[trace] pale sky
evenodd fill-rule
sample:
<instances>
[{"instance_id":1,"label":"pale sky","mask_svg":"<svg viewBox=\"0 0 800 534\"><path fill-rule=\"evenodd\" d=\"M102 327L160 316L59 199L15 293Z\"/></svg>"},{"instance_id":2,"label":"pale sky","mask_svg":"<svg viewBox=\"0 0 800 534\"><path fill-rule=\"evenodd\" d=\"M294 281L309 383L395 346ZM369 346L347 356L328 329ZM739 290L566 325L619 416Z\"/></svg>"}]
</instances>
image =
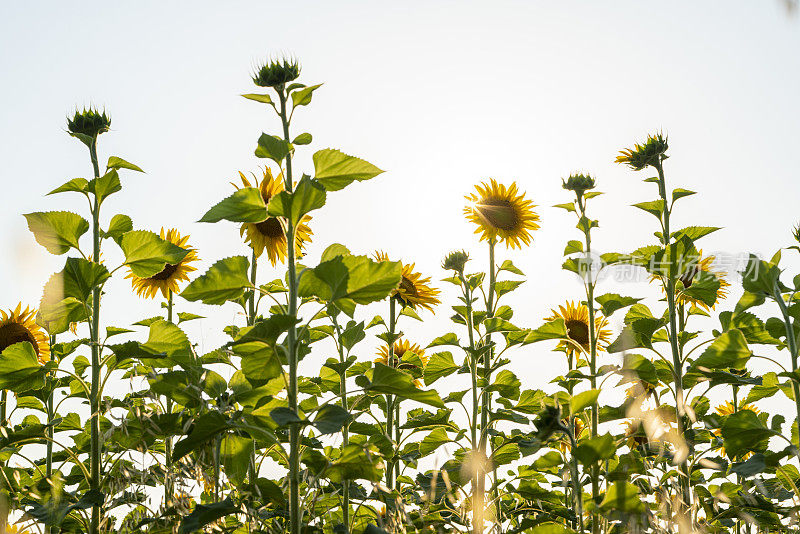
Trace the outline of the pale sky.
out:
<instances>
[{"instance_id":1,"label":"pale sky","mask_svg":"<svg viewBox=\"0 0 800 534\"><path fill-rule=\"evenodd\" d=\"M5 3L0 10L0 99L3 103L0 148L3 207L0 225L0 307L38 303L47 276L63 267L64 257L50 256L28 233L22 213L66 209L88 214L80 196L43 196L66 180L91 173L86 147L65 134L65 116L86 103L106 108L112 118L112 131L100 137L101 161L116 154L145 168L147 175L124 174L123 191L104 204L104 222L121 210L132 217L137 230L177 226L200 251L202 270L221 257L247 253L232 222L213 225L195 223L209 207L232 192L229 180L264 163L252 154L261 131L277 132L273 113L237 95L257 90L249 80L253 67L274 53L291 53L303 63L302 83L323 83L311 106L298 111L293 129L313 133L313 145L299 148L296 169L312 174L312 151L330 146L364 158L388 172L372 180L329 195L328 206L315 214L309 265L329 243L342 242L359 254L382 249L438 280L448 275L438 266L447 251L464 247L473 255L472 270L486 269L486 251L462 217L463 198L480 179L515 180L535 203L543 221L532 246L521 251L499 250L498 260L511 258L529 279L510 299L518 326L537 327L553 306L582 297L582 285L560 267L565 241L580 238L572 215L549 206L571 200L559 180L575 170L593 173L604 196L590 204L591 215L601 221L593 239L597 250L626 252L654 241L657 220L629 204L657 198L655 186L640 181L648 176L612 163L618 151L659 128L669 134L671 157L666 165L668 186L692 189L700 194L680 201L672 226L703 225L725 227L698 243L707 252L770 254L791 242L790 228L797 223L800 67L800 20L776 0L756 2L509 2L305 2L299 3L225 2L139 2L126 9L122 3L70 2ZM108 286L103 315L118 327L160 313L158 301L142 301L131 294L129 282L118 276ZM542 345L516 352L511 366L529 387L542 387L564 367L563 358ZM220 345L220 327L235 319L236 306L212 308L177 300L177 311L193 311L209 318L186 326L203 353ZM448 292L436 316L424 313L425 325L400 327L421 344L453 329L447 316L455 296ZM657 294L646 282L619 284L607 282L598 289L640 296ZM104 256L112 266L122 258L110 241ZM796 253L786 253L787 264L797 271ZM734 294L720 309L731 309L739 295ZM278 276L263 269L262 281Z\"/></svg>"}]
</instances>

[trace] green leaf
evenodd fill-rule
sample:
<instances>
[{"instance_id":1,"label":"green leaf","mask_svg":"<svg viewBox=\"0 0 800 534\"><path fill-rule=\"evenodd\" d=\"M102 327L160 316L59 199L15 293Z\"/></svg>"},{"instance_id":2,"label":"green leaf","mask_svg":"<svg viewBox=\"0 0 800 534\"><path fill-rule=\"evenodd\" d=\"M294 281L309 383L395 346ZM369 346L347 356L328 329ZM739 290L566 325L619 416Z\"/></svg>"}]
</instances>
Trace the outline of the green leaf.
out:
<instances>
[{"instance_id":1,"label":"green leaf","mask_svg":"<svg viewBox=\"0 0 800 534\"><path fill-rule=\"evenodd\" d=\"M779 282L780 270L778 266L768 262L766 262L751 254L748 260L748 264L742 272L742 285L747 292L757 295L773 295Z\"/></svg>"},{"instance_id":2,"label":"green leaf","mask_svg":"<svg viewBox=\"0 0 800 534\"><path fill-rule=\"evenodd\" d=\"M140 167L125 160L116 156L110 156L107 165L107 169L126 169L135 171L140 172L144 172Z\"/></svg>"},{"instance_id":3,"label":"green leaf","mask_svg":"<svg viewBox=\"0 0 800 534\"><path fill-rule=\"evenodd\" d=\"M664 199L657 199L659 200L638 203L633 205L633 206L643 210L659 218L660 218L664 210Z\"/></svg>"},{"instance_id":4,"label":"green leaf","mask_svg":"<svg viewBox=\"0 0 800 534\"><path fill-rule=\"evenodd\" d=\"M693 362L691 367L697 369L719 369L742 368L753 353L748 347L746 340L742 332L737 329L733 329L719 335L712 344L708 346L704 352Z\"/></svg>"},{"instance_id":5,"label":"green leaf","mask_svg":"<svg viewBox=\"0 0 800 534\"><path fill-rule=\"evenodd\" d=\"M320 408L317 413L312 424L316 427L321 434L332 434L340 431L343 427L351 418L350 414L340 406L333 404L327 404Z\"/></svg>"},{"instance_id":6,"label":"green leaf","mask_svg":"<svg viewBox=\"0 0 800 534\"><path fill-rule=\"evenodd\" d=\"M698 271L695 275L689 287L680 290L680 294L687 296L700 301L711 307L716 303L718 291L721 285L720 280L716 275L705 271Z\"/></svg>"},{"instance_id":7,"label":"green leaf","mask_svg":"<svg viewBox=\"0 0 800 534\"><path fill-rule=\"evenodd\" d=\"M128 232L122 236L119 244L125 256L125 264L129 266L133 274L141 278L147 278L155 275L162 271L167 264L176 265L190 252L160 237L153 232L140 230Z\"/></svg>"},{"instance_id":8,"label":"green leaf","mask_svg":"<svg viewBox=\"0 0 800 534\"><path fill-rule=\"evenodd\" d=\"M595 299L601 306L601 310L604 316L608 317L616 311L632 305L642 300L641 298L635 298L612 293L597 296Z\"/></svg>"},{"instance_id":9,"label":"green leaf","mask_svg":"<svg viewBox=\"0 0 800 534\"><path fill-rule=\"evenodd\" d=\"M181 292L181 296L187 300L192 301L201 300L204 304L220 305L230 300L235 300L242 296L245 289L251 287L248 276L249 262L245 256L235 256L217 261L202 275L193 281Z\"/></svg>"},{"instance_id":10,"label":"green leaf","mask_svg":"<svg viewBox=\"0 0 800 534\"><path fill-rule=\"evenodd\" d=\"M563 255L566 256L577 253L583 253L583 243L579 241L575 240L569 240L565 248Z\"/></svg>"},{"instance_id":11,"label":"green leaf","mask_svg":"<svg viewBox=\"0 0 800 534\"><path fill-rule=\"evenodd\" d=\"M298 291L301 297L317 297L326 302L332 302L342 299L349 299L358 304L366 304L384 299L397 287L401 279L401 262L376 262L365 256L356 256L348 255L335 257L321 263L315 268L303 271L300 279Z\"/></svg>"},{"instance_id":12,"label":"green leaf","mask_svg":"<svg viewBox=\"0 0 800 534\"><path fill-rule=\"evenodd\" d=\"M424 369L424 379L426 387L430 385L440 378L448 376L457 371L461 367L455 363L452 354L446 351L434 354L430 357Z\"/></svg>"},{"instance_id":13,"label":"green leaf","mask_svg":"<svg viewBox=\"0 0 800 534\"><path fill-rule=\"evenodd\" d=\"M645 503L642 500L637 487L632 483L625 481L619 481L613 483L606 491L603 501L600 504L600 509L606 512L614 510L625 514L644 513L646 509Z\"/></svg>"},{"instance_id":14,"label":"green leaf","mask_svg":"<svg viewBox=\"0 0 800 534\"><path fill-rule=\"evenodd\" d=\"M381 478L382 474L381 469L382 463L376 451L367 449L359 445L351 443L343 447L340 455L326 470L328 478L335 483L340 483L344 480L351 480L362 479L375 482ZM369 532L380 532L380 530L374 531Z\"/></svg>"},{"instance_id":15,"label":"green leaf","mask_svg":"<svg viewBox=\"0 0 800 534\"><path fill-rule=\"evenodd\" d=\"M117 192L122 189L121 183L117 171L112 169L105 174L88 182L87 191L95 195L97 199L98 203L102 203L104 199Z\"/></svg>"},{"instance_id":16,"label":"green leaf","mask_svg":"<svg viewBox=\"0 0 800 534\"><path fill-rule=\"evenodd\" d=\"M312 135L306 132L298 135L292 142L292 144L297 145L307 145L311 143L313 139Z\"/></svg>"},{"instance_id":17,"label":"green leaf","mask_svg":"<svg viewBox=\"0 0 800 534\"><path fill-rule=\"evenodd\" d=\"M510 332L507 336L508 344L522 344L524 345L545 340L562 339L567 337L567 331L565 323L563 319L559 318L545 324L534 330L524 330L517 332Z\"/></svg>"},{"instance_id":18,"label":"green leaf","mask_svg":"<svg viewBox=\"0 0 800 534\"><path fill-rule=\"evenodd\" d=\"M272 104L272 100L269 94L243 94L242 97L255 101L267 104Z\"/></svg>"},{"instance_id":19,"label":"green leaf","mask_svg":"<svg viewBox=\"0 0 800 534\"><path fill-rule=\"evenodd\" d=\"M498 271L507 271L520 276L524 276L524 273L513 264L511 260L505 260L498 269Z\"/></svg>"},{"instance_id":20,"label":"green leaf","mask_svg":"<svg viewBox=\"0 0 800 534\"><path fill-rule=\"evenodd\" d=\"M690 190L679 188L673 189L672 198L673 204L677 199L696 194L696 192Z\"/></svg>"},{"instance_id":21,"label":"green leaf","mask_svg":"<svg viewBox=\"0 0 800 534\"><path fill-rule=\"evenodd\" d=\"M245 376L255 385L260 385L280 376L283 371L279 357L275 352L275 348L271 345L262 341L251 341L243 343L237 343L232 349L236 355L241 356L241 368Z\"/></svg>"},{"instance_id":22,"label":"green leaf","mask_svg":"<svg viewBox=\"0 0 800 534\"><path fill-rule=\"evenodd\" d=\"M305 215L310 212L324 206L326 201L326 192L324 187L316 180L315 180L304 175L291 194L287 191L283 191L271 198L267 210L268 214L275 217L284 217L296 223Z\"/></svg>"},{"instance_id":23,"label":"green leaf","mask_svg":"<svg viewBox=\"0 0 800 534\"><path fill-rule=\"evenodd\" d=\"M576 531L558 523L550 522L544 522L524 531L528 534L575 534Z\"/></svg>"},{"instance_id":24,"label":"green leaf","mask_svg":"<svg viewBox=\"0 0 800 534\"><path fill-rule=\"evenodd\" d=\"M267 158L280 164L292 150L292 145L283 139L277 136L262 133L258 141L258 145L255 151L255 155L260 158Z\"/></svg>"},{"instance_id":25,"label":"green leaf","mask_svg":"<svg viewBox=\"0 0 800 534\"><path fill-rule=\"evenodd\" d=\"M380 174L384 171L361 159L334 149L324 149L316 152L313 156L315 171L315 178L329 191L336 191L342 189L354 181L362 181L370 179Z\"/></svg>"},{"instance_id":26,"label":"green leaf","mask_svg":"<svg viewBox=\"0 0 800 534\"><path fill-rule=\"evenodd\" d=\"M313 92L320 87L321 87L322 83L317 85L309 86L295 91L291 93L291 97L293 102L294 107L307 105L311 102L312 98Z\"/></svg>"},{"instance_id":27,"label":"green leaf","mask_svg":"<svg viewBox=\"0 0 800 534\"><path fill-rule=\"evenodd\" d=\"M45 377L51 370L53 366L40 363L36 352L32 344L28 342L19 342L6 347L0 354L0 389L12 391L17 393L35 389L41 389L45 384Z\"/></svg>"},{"instance_id":28,"label":"green leaf","mask_svg":"<svg viewBox=\"0 0 800 534\"><path fill-rule=\"evenodd\" d=\"M682 239L684 236L694 241L712 233L720 229L719 227L710 227L690 226L674 232L672 232L673 239L678 240Z\"/></svg>"},{"instance_id":29,"label":"green leaf","mask_svg":"<svg viewBox=\"0 0 800 534\"><path fill-rule=\"evenodd\" d=\"M184 518L180 525L179 534L186 534L198 531L208 524L228 515L240 512L239 508L235 506L229 496L225 500L207 505L203 504L197 504L192 512Z\"/></svg>"},{"instance_id":30,"label":"green leaf","mask_svg":"<svg viewBox=\"0 0 800 534\"><path fill-rule=\"evenodd\" d=\"M61 186L47 193L48 196L54 194L64 192L80 192L85 194L87 190L88 181L84 178L74 178Z\"/></svg>"},{"instance_id":31,"label":"green leaf","mask_svg":"<svg viewBox=\"0 0 800 534\"><path fill-rule=\"evenodd\" d=\"M580 441L574 452L574 456L585 465L590 465L602 460L611 458L615 455L617 448L612 434L604 434Z\"/></svg>"},{"instance_id":32,"label":"green leaf","mask_svg":"<svg viewBox=\"0 0 800 534\"><path fill-rule=\"evenodd\" d=\"M29 229L34 235L36 241L51 253L58 255L66 253L71 248L79 249L79 239L89 228L89 223L79 215L65 211L54 211L50 212L35 212L24 215Z\"/></svg>"},{"instance_id":33,"label":"green leaf","mask_svg":"<svg viewBox=\"0 0 800 534\"><path fill-rule=\"evenodd\" d=\"M600 389L592 389L579 393L573 396L570 401L571 413L576 414L595 403L600 393Z\"/></svg>"},{"instance_id":34,"label":"green leaf","mask_svg":"<svg viewBox=\"0 0 800 534\"><path fill-rule=\"evenodd\" d=\"M161 357L165 357L174 362L187 367L191 366L194 359L190 341L184 332L176 324L162 320L158 320L150 324L149 329L149 336L147 342L141 345L141 349L150 354Z\"/></svg>"},{"instance_id":35,"label":"green leaf","mask_svg":"<svg viewBox=\"0 0 800 534\"><path fill-rule=\"evenodd\" d=\"M372 392L390 394L440 408L446 407L436 391L425 391L418 388L414 385L412 377L408 374L385 365L376 361L370 382L366 389Z\"/></svg>"},{"instance_id":36,"label":"green leaf","mask_svg":"<svg viewBox=\"0 0 800 534\"><path fill-rule=\"evenodd\" d=\"M233 222L244 222L257 223L267 219L267 207L258 188L246 187L236 191L231 195L214 206L206 212L199 222L215 223L221 220L227 220Z\"/></svg>"},{"instance_id":37,"label":"green leaf","mask_svg":"<svg viewBox=\"0 0 800 534\"><path fill-rule=\"evenodd\" d=\"M766 452L769 438L775 433L764 425L764 424L752 410L742 410L727 416L722 426L721 431L726 452L729 456L734 458L742 456L748 452Z\"/></svg>"},{"instance_id":38,"label":"green leaf","mask_svg":"<svg viewBox=\"0 0 800 534\"><path fill-rule=\"evenodd\" d=\"M132 230L133 228L132 220L129 216L122 214L118 214L113 216L109 224L108 230L104 232L101 231L101 237L106 238L110 238L119 243L122 235Z\"/></svg>"},{"instance_id":39,"label":"green leaf","mask_svg":"<svg viewBox=\"0 0 800 534\"><path fill-rule=\"evenodd\" d=\"M212 411L195 418L187 437L181 440L175 444L173 457L176 461L192 451L201 447L210 440L228 428L226 418L219 412Z\"/></svg>"},{"instance_id":40,"label":"green leaf","mask_svg":"<svg viewBox=\"0 0 800 534\"><path fill-rule=\"evenodd\" d=\"M245 482L250 464L251 456L254 450L254 441L250 438L243 437L230 434L226 434L221 441L219 455L225 474L234 484L241 485Z\"/></svg>"}]
</instances>

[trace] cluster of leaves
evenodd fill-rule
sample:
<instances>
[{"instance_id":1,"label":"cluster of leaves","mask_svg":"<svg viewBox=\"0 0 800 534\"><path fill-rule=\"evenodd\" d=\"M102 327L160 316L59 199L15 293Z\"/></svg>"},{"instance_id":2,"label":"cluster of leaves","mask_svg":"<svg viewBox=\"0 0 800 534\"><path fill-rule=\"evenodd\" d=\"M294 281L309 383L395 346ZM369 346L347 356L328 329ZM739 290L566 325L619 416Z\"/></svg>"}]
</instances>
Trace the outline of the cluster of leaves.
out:
<instances>
[{"instance_id":1,"label":"cluster of leaves","mask_svg":"<svg viewBox=\"0 0 800 534\"><path fill-rule=\"evenodd\" d=\"M263 187L242 187L207 211L201 222L234 222L284 248L286 275L259 284L259 244L250 238L248 254L220 259L181 290L159 285L184 267L194 249L147 230L135 229L129 216L117 213L103 225L99 210L107 198L121 190L120 171L142 172L139 167L113 155L100 174L96 143L111 123L107 115L85 110L70 121L70 133L88 147L95 178L71 180L51 192L80 194L89 200L91 220L66 210L25 215L37 242L53 254L75 253L46 284L36 320L49 336L49 350L28 340L7 344L0 355L0 387L3 391L0 446L0 532L8 523L55 532L290 532L294 533L469 532L537 533L654 531L779 532L796 529L800 480L797 466L800 377L797 370L800 275L789 286L781 279L780 252L767 262L752 255L742 277L743 295L733 310L719 313L713 331L693 330L697 317L710 317L728 282L702 262L695 243L717 228L693 226L671 232L668 220L677 200L694 193L681 188L668 193L664 176L667 140L658 134L619 157L636 171L655 169L660 199L635 205L659 219L658 242L627 254L607 253L592 261L591 234L600 224L587 216L587 201L597 196L594 178L576 174L563 184L576 198L559 206L576 215L582 239L567 242L564 267L584 280L585 301L534 327L515 317L506 297L523 285L524 275L510 260L495 261L496 236L490 239L487 270L471 272L466 253L453 253L445 259L446 281L461 292L452 317L453 329L420 348L399 328L413 325L437 299L414 300L424 288L403 264L352 252L346 246L331 243L314 266L302 264L297 230L333 193L382 173L373 164L330 148L313 153L313 174L293 180L292 159L296 149L312 142L310 133L289 136L293 112L310 104L319 85L300 84L298 64L284 59L261 68L253 80L273 93L243 95L274 110L281 123L280 135L261 134L254 153L280 171L281 189L266 195ZM100 330L100 303L106 282L122 267L139 283L161 288L166 315ZM181 326L201 317L189 311L173 314L173 292L187 311L195 304L241 307L245 321L225 327L226 343L201 355ZM639 298L615 294L595 295L597 271L624 263L646 271L665 290L656 312ZM514 371L513 354L533 359L550 350L563 353L568 370L545 389L527 389ZM796 403L797 417L761 412L751 404L778 394ZM100 246L111 240L125 259L113 269L103 260ZM754 357L775 363L777 370L752 377L747 366ZM622 404L601 404L601 391L630 387ZM624 312L623 330L607 344L606 319ZM731 400L730 410L712 410L708 396L712 388ZM387 317L367 315L366 304L386 305ZM383 347L383 358L364 357L376 343ZM305 365L311 353L324 356L323 366ZM128 381L131 393L108 387ZM81 249L91 229L92 251ZM604 349L623 358L597 358ZM761 320L754 309L779 315Z\"/></svg>"}]
</instances>

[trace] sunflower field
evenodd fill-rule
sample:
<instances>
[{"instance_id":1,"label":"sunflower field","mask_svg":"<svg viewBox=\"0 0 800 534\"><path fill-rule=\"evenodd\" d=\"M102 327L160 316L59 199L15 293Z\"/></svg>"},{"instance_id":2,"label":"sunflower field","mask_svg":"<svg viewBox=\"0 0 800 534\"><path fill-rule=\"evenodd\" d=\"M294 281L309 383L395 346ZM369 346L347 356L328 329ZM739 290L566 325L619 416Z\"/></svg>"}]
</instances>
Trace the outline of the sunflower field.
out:
<instances>
[{"instance_id":1,"label":"sunflower field","mask_svg":"<svg viewBox=\"0 0 800 534\"><path fill-rule=\"evenodd\" d=\"M312 148L313 136L293 126L295 116L308 116L320 84L307 84L298 62L284 58L260 65L253 76L254 92L241 95L273 117L252 139L261 167L230 175L218 188L219 201L198 213L199 223L224 225L242 254L213 260L205 271L198 268L203 249L181 228L138 228L129 215L106 210L109 197L125 194L140 166L102 149L112 123L107 111L90 107L76 111L65 124L77 150L88 152L87 177L47 185L39 193L60 196L70 210L25 213L27 227L46 253L63 257L63 268L45 281L40 302L22 302L5 294L0 320L0 533L188 532L373 534L388 533L759 533L798 532L800 521L798 337L800 333L800 277L781 268L781 255L800 253L800 229L786 230L787 247L768 259L750 254L736 277L722 271L700 246L718 227L672 225L673 214L694 191L670 177L668 136L659 130L639 140L621 139L619 153L607 155L648 185L652 195L630 208L651 214L653 238L635 250L596 253L592 239L601 230L592 200L601 195L594 175L579 172L563 178L563 210L575 226L542 228L535 202L516 181L475 175L473 189L462 191L464 224L474 228L478 254L455 250L443 256L439 272L420 272L413 262L383 250L351 250L346 243L326 242L317 261L304 255L314 236L314 219L330 197L341 196L384 173L376 164L333 148ZM581 281L582 292L549 307L543 323L515 315L508 299L527 279L511 257L528 253L546 230L565 235L563 269ZM119 325L103 308L110 279L126 279L132 301L155 298L164 313ZM214 334L225 342L207 353L186 331L186 323L200 319L201 305L233 309L238 319ZM616 269L640 274L657 290L655 298L598 291L601 276ZM518 357L557 359L564 370L560 376L519 376ZM424 343L414 330L434 314L451 318L450 327ZM308 150L314 167L300 169L295 155ZM723 312L717 305L732 294L742 295Z\"/></svg>"}]
</instances>

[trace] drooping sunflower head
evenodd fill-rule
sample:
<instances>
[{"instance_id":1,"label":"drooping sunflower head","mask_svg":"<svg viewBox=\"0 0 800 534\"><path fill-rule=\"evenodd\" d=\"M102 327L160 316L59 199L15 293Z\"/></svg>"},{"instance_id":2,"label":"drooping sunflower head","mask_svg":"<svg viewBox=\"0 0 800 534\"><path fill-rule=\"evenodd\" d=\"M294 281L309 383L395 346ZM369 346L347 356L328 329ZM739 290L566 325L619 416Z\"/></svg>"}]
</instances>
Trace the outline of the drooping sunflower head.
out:
<instances>
[{"instance_id":1,"label":"drooping sunflower head","mask_svg":"<svg viewBox=\"0 0 800 534\"><path fill-rule=\"evenodd\" d=\"M726 401L726 402L716 407L715 411L717 415L724 417L730 416L738 411L748 410L753 412L758 415L761 411L755 406L751 404L743 404L737 409L735 405L730 401ZM754 453L748 452L743 455L741 459L743 460L749 458ZM720 447L720 454L724 456L728 456L724 447ZM713 431L716 436L721 436L721 429L717 429Z\"/></svg>"},{"instance_id":2,"label":"drooping sunflower head","mask_svg":"<svg viewBox=\"0 0 800 534\"><path fill-rule=\"evenodd\" d=\"M462 250L463 251L454 251L448 254L443 261L442 266L443 270L451 270L463 274L466 263L469 259L469 256L467 252Z\"/></svg>"},{"instance_id":3,"label":"drooping sunflower head","mask_svg":"<svg viewBox=\"0 0 800 534\"><path fill-rule=\"evenodd\" d=\"M415 308L420 307L432 312L434 306L440 303L438 297L440 291L430 286L431 278L428 277L423 278L421 273L414 271L415 264L406 264L401 262L402 268L400 285L392 293L392 297L403 307ZM378 262L389 261L388 256L384 251L376 251L373 256Z\"/></svg>"},{"instance_id":4,"label":"drooping sunflower head","mask_svg":"<svg viewBox=\"0 0 800 534\"><path fill-rule=\"evenodd\" d=\"M48 337L42 328L35 322L36 310L32 310L27 307L23 310L20 302L14 310L0 310L0 353L13 344L29 341L37 355L39 362L43 364L50 360L50 349Z\"/></svg>"},{"instance_id":5,"label":"drooping sunflower head","mask_svg":"<svg viewBox=\"0 0 800 534\"><path fill-rule=\"evenodd\" d=\"M260 257L262 253L266 250L269 260L274 267L278 261L283 262L287 255L286 223L283 218L268 216L265 211L264 220L254 223L243 223L240 228L240 234L254 251L256 257ZM258 187L265 204L269 203L270 199L284 190L284 180L282 174L274 177L270 168L265 166L261 180L254 177L254 184L243 173L239 173L243 187ZM312 232L308 224L312 217L304 215L295 229L295 249L296 257L302 257L305 247L311 240ZM235 188L239 189L238 184L232 183Z\"/></svg>"},{"instance_id":6,"label":"drooping sunflower head","mask_svg":"<svg viewBox=\"0 0 800 534\"><path fill-rule=\"evenodd\" d=\"M477 225L476 234L481 234L481 240L498 241L504 242L508 248L519 248L532 242L532 232L539 228L538 222L541 218L532 210L535 206L532 201L526 199L524 194L519 192L515 182L508 187L492 179L488 182L483 182L476 186L476 191L465 197L470 204L463 209L467 220Z\"/></svg>"},{"instance_id":7,"label":"drooping sunflower head","mask_svg":"<svg viewBox=\"0 0 800 534\"><path fill-rule=\"evenodd\" d=\"M676 301L681 304L698 307L708 311L714 308L716 303L727 297L729 291L730 283L726 281L724 273L713 269L713 265L716 258L712 255L704 256L702 250L698 250L696 257L691 258L681 266L681 271L678 277L678 281L682 284L676 284ZM719 282L719 287L716 292L716 298L714 304L709 306L706 302L692 295L686 291L702 276L708 276L713 275ZM658 280L663 282L664 278L658 275L652 275L650 280ZM662 283L662 290L665 290L665 284Z\"/></svg>"},{"instance_id":8,"label":"drooping sunflower head","mask_svg":"<svg viewBox=\"0 0 800 534\"><path fill-rule=\"evenodd\" d=\"M626 164L632 169L636 171L642 170L649 166L656 166L669 156L665 155L668 148L668 139L660 132L657 133L649 135L646 141L640 144L638 143L632 148L622 150L616 159L616 163Z\"/></svg>"},{"instance_id":9,"label":"drooping sunflower head","mask_svg":"<svg viewBox=\"0 0 800 534\"><path fill-rule=\"evenodd\" d=\"M588 190L593 189L596 184L595 178L587 174L577 173L575 174L571 174L566 180L562 179L562 188L574 192L580 197Z\"/></svg>"},{"instance_id":10,"label":"drooping sunflower head","mask_svg":"<svg viewBox=\"0 0 800 534\"><path fill-rule=\"evenodd\" d=\"M79 111L76 110L73 117L67 119L67 124L68 132L73 136L94 139L101 134L106 132L110 129L111 119L107 116L105 111L100 112L94 109L90 108Z\"/></svg>"},{"instance_id":11,"label":"drooping sunflower head","mask_svg":"<svg viewBox=\"0 0 800 534\"><path fill-rule=\"evenodd\" d=\"M552 309L552 315L544 320L551 321L560 318L564 320L566 326L568 339L559 342L558 347L564 349L568 354L572 354L579 350L586 352L590 352L589 308L584 304L576 304L568 300L563 306L559 306L558 310ZM595 319L595 329L598 351L605 349L609 342L612 334L608 328L608 320L598 313Z\"/></svg>"},{"instance_id":12,"label":"drooping sunflower head","mask_svg":"<svg viewBox=\"0 0 800 534\"><path fill-rule=\"evenodd\" d=\"M421 383L418 377L421 377L429 358L425 355L425 351L418 345L401 338L396 340L392 348L392 360L390 361L389 347L385 345L380 346L377 355L379 356L373 361L382 363L391 367L406 371L414 377L414 383L417 387L421 387ZM419 364L408 358L402 359L407 352L415 354L419 359Z\"/></svg>"},{"instance_id":13,"label":"drooping sunflower head","mask_svg":"<svg viewBox=\"0 0 800 534\"><path fill-rule=\"evenodd\" d=\"M299 63L294 58L283 58L269 61L259 67L253 77L254 84L261 87L282 87L286 84L298 78L301 70Z\"/></svg>"},{"instance_id":14,"label":"drooping sunflower head","mask_svg":"<svg viewBox=\"0 0 800 534\"><path fill-rule=\"evenodd\" d=\"M166 300L170 293L180 293L179 283L189 280L188 274L196 270L191 264L199 260L195 249L188 246L189 235L183 236L174 228L166 231L162 228L160 232L161 238L189 251L177 264L166 264L161 271L149 277L143 278L135 275L131 270L125 278L132 280L132 287L138 296L146 298L155 298L159 291Z\"/></svg>"}]
</instances>

